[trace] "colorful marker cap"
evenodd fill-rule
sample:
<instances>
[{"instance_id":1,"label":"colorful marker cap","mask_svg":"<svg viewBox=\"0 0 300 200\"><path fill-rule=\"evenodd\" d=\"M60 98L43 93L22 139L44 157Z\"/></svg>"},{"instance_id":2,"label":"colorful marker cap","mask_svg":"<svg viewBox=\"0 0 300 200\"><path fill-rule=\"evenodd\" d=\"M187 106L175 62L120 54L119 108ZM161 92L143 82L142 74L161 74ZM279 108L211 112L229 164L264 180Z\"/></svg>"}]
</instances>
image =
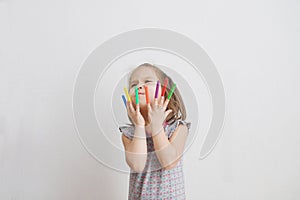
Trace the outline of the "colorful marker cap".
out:
<instances>
[{"instance_id":1,"label":"colorful marker cap","mask_svg":"<svg viewBox=\"0 0 300 200\"><path fill-rule=\"evenodd\" d=\"M136 103L137 104L139 104L138 89L138 87L136 85L135 89Z\"/></svg>"},{"instance_id":2,"label":"colorful marker cap","mask_svg":"<svg viewBox=\"0 0 300 200\"><path fill-rule=\"evenodd\" d=\"M176 83L174 83L168 96L169 101L176 87Z\"/></svg>"}]
</instances>

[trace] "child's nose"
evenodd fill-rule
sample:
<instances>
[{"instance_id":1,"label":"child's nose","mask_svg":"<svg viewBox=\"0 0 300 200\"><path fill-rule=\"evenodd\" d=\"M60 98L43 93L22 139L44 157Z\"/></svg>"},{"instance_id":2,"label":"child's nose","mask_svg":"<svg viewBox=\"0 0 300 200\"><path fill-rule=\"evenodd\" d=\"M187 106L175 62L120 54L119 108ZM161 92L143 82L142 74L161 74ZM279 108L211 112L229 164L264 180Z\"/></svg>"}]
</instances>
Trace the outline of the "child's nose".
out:
<instances>
[{"instance_id":1,"label":"child's nose","mask_svg":"<svg viewBox=\"0 0 300 200\"><path fill-rule=\"evenodd\" d=\"M143 88L143 84L137 86L139 91L141 89Z\"/></svg>"}]
</instances>

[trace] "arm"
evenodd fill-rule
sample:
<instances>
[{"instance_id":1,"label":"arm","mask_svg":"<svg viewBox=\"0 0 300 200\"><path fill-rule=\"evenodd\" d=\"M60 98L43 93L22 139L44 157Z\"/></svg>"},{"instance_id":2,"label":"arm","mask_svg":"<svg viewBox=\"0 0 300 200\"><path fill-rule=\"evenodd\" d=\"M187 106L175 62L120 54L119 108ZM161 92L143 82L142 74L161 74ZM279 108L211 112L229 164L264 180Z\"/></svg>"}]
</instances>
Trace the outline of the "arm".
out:
<instances>
[{"instance_id":1,"label":"arm","mask_svg":"<svg viewBox=\"0 0 300 200\"><path fill-rule=\"evenodd\" d=\"M160 132L152 137L153 138L154 148L159 161L164 169L167 170L171 169L176 166L180 159L183 153L184 148L188 133L188 129L186 125L182 125L180 124L176 129L172 135L168 141L168 139L163 128L162 128Z\"/></svg>"},{"instance_id":2,"label":"arm","mask_svg":"<svg viewBox=\"0 0 300 200\"><path fill-rule=\"evenodd\" d=\"M129 167L133 170L137 172L142 172L145 166L145 165L147 158L147 146L145 134L145 128L136 126L134 132L134 136L132 140L128 139L126 136L122 135L122 139L125 150L126 161Z\"/></svg>"}]
</instances>

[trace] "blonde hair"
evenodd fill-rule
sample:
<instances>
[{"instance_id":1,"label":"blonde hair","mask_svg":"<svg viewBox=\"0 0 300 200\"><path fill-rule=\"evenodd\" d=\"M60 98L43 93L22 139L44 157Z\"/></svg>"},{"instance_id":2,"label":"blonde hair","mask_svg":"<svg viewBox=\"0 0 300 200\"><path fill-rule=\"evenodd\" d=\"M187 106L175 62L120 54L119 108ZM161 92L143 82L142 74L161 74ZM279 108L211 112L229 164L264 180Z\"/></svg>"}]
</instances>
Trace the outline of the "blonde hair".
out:
<instances>
[{"instance_id":1,"label":"blonde hair","mask_svg":"<svg viewBox=\"0 0 300 200\"><path fill-rule=\"evenodd\" d=\"M169 124L179 119L184 120L186 119L186 111L185 106L183 100L179 91L176 86L173 94L170 99L170 101L167 107L167 110L171 109L173 111L167 116L166 120ZM168 86L172 86L174 82L173 82L172 78L167 75L167 74L157 67L156 66L149 63L143 63L137 67L132 71L130 75L129 82L130 82L133 73L137 70L143 67L150 67L154 70L156 74L159 79L160 83L164 83L165 78L168 78L169 82L167 87L164 96L166 100L168 93L169 95L171 88ZM129 116L129 120L132 122Z\"/></svg>"}]
</instances>

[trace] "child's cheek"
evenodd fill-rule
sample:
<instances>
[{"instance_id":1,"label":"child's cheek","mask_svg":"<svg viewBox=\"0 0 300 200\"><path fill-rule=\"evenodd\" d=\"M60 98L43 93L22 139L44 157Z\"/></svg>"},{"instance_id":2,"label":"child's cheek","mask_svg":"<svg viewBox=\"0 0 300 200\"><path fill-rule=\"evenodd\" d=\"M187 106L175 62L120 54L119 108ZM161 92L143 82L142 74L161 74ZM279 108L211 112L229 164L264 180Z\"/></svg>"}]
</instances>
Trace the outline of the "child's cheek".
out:
<instances>
[{"instance_id":1,"label":"child's cheek","mask_svg":"<svg viewBox=\"0 0 300 200\"><path fill-rule=\"evenodd\" d=\"M131 99L135 98L135 90L134 89L130 89L129 96L130 94Z\"/></svg>"},{"instance_id":2,"label":"child's cheek","mask_svg":"<svg viewBox=\"0 0 300 200\"><path fill-rule=\"evenodd\" d=\"M153 86L149 92L149 97L152 103L153 102L154 102L155 95L156 89L156 85L154 88ZM160 98L161 94L161 87L159 87L158 96L158 100Z\"/></svg>"}]
</instances>

